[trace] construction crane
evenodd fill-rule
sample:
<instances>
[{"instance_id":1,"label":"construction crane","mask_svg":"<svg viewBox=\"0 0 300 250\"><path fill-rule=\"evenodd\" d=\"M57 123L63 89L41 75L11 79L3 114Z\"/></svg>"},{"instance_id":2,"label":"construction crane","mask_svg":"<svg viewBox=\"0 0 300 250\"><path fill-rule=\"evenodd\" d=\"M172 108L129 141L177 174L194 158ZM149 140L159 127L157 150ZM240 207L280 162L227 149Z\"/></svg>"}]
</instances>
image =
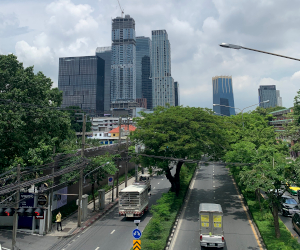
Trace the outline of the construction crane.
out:
<instances>
[{"instance_id":1,"label":"construction crane","mask_svg":"<svg viewBox=\"0 0 300 250\"><path fill-rule=\"evenodd\" d=\"M124 9L122 9L120 4L119 0L118 1L118 2L121 12L121 16L123 19Z\"/></svg>"}]
</instances>

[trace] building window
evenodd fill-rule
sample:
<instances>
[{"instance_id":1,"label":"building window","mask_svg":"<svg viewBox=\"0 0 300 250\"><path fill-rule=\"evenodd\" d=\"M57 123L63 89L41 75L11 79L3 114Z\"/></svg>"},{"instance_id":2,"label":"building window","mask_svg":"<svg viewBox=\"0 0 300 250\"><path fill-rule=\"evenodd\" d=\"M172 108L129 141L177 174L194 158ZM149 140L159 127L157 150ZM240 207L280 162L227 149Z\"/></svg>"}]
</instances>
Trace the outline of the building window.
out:
<instances>
[{"instance_id":1,"label":"building window","mask_svg":"<svg viewBox=\"0 0 300 250\"><path fill-rule=\"evenodd\" d=\"M115 134L112 135L115 136Z\"/></svg>"}]
</instances>

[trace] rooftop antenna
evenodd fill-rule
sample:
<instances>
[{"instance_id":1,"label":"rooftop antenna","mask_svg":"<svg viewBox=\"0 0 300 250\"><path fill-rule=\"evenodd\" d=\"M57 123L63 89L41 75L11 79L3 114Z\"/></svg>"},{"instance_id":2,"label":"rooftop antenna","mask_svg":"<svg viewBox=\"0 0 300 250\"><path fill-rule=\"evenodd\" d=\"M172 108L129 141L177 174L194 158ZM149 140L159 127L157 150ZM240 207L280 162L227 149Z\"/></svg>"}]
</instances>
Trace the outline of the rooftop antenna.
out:
<instances>
[{"instance_id":1,"label":"rooftop antenna","mask_svg":"<svg viewBox=\"0 0 300 250\"><path fill-rule=\"evenodd\" d=\"M124 9L122 9L120 4L119 0L118 1L118 2L121 12L121 16L123 19Z\"/></svg>"}]
</instances>

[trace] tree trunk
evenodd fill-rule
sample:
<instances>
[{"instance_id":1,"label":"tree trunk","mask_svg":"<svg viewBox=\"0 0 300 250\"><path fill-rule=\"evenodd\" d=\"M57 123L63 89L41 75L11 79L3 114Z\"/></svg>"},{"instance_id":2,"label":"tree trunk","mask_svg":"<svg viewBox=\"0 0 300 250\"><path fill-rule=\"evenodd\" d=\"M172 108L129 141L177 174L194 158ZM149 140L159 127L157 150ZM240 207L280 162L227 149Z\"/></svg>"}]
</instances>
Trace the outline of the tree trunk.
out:
<instances>
[{"instance_id":1,"label":"tree trunk","mask_svg":"<svg viewBox=\"0 0 300 250\"><path fill-rule=\"evenodd\" d=\"M95 185L93 181L92 186L92 190L93 204L93 211L97 210L95 208L95 200L94 189L94 185Z\"/></svg>"},{"instance_id":2,"label":"tree trunk","mask_svg":"<svg viewBox=\"0 0 300 250\"><path fill-rule=\"evenodd\" d=\"M274 202L273 201L272 206L273 206L272 213L274 219L274 223L275 233L276 238L280 238L279 220L278 219L278 205Z\"/></svg>"},{"instance_id":3,"label":"tree trunk","mask_svg":"<svg viewBox=\"0 0 300 250\"><path fill-rule=\"evenodd\" d=\"M183 162L178 162L176 166L176 172L174 176L173 177L169 168L166 171L166 178L170 181L171 185L171 192L175 192L176 194L176 196L178 196L180 191L180 171L183 164Z\"/></svg>"},{"instance_id":4,"label":"tree trunk","mask_svg":"<svg viewBox=\"0 0 300 250\"><path fill-rule=\"evenodd\" d=\"M260 210L261 211L262 211L261 200L260 189L256 189L255 192L257 201L259 202Z\"/></svg>"}]
</instances>

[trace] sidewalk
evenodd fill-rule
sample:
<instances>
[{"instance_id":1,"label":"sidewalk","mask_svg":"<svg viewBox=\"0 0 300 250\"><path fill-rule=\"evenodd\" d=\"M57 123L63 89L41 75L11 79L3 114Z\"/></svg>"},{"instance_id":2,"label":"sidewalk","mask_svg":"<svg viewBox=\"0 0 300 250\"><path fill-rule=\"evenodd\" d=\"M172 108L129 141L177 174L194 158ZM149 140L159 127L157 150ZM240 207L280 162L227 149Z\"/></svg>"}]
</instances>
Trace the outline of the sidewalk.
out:
<instances>
[{"instance_id":1,"label":"sidewalk","mask_svg":"<svg viewBox=\"0 0 300 250\"><path fill-rule=\"evenodd\" d=\"M112 191L109 191L105 193L105 207L103 210L99 211L98 203L98 199L96 199L96 209L97 210L93 211L93 201L91 201L88 205L87 219L81 223L81 227L77 227L78 215L77 211L68 217L62 220L62 227L63 231L57 231L56 224L56 223L53 224L51 232L47 234L47 236L64 237L66 237L74 235L88 227L94 222L100 218L104 215L113 207L118 203L118 198L116 198L116 187L115 185L114 192L114 202L112 202ZM135 180L135 176L130 178L129 178L127 182L127 186L131 185ZM119 184L119 191L125 188L125 182L123 182Z\"/></svg>"}]
</instances>

